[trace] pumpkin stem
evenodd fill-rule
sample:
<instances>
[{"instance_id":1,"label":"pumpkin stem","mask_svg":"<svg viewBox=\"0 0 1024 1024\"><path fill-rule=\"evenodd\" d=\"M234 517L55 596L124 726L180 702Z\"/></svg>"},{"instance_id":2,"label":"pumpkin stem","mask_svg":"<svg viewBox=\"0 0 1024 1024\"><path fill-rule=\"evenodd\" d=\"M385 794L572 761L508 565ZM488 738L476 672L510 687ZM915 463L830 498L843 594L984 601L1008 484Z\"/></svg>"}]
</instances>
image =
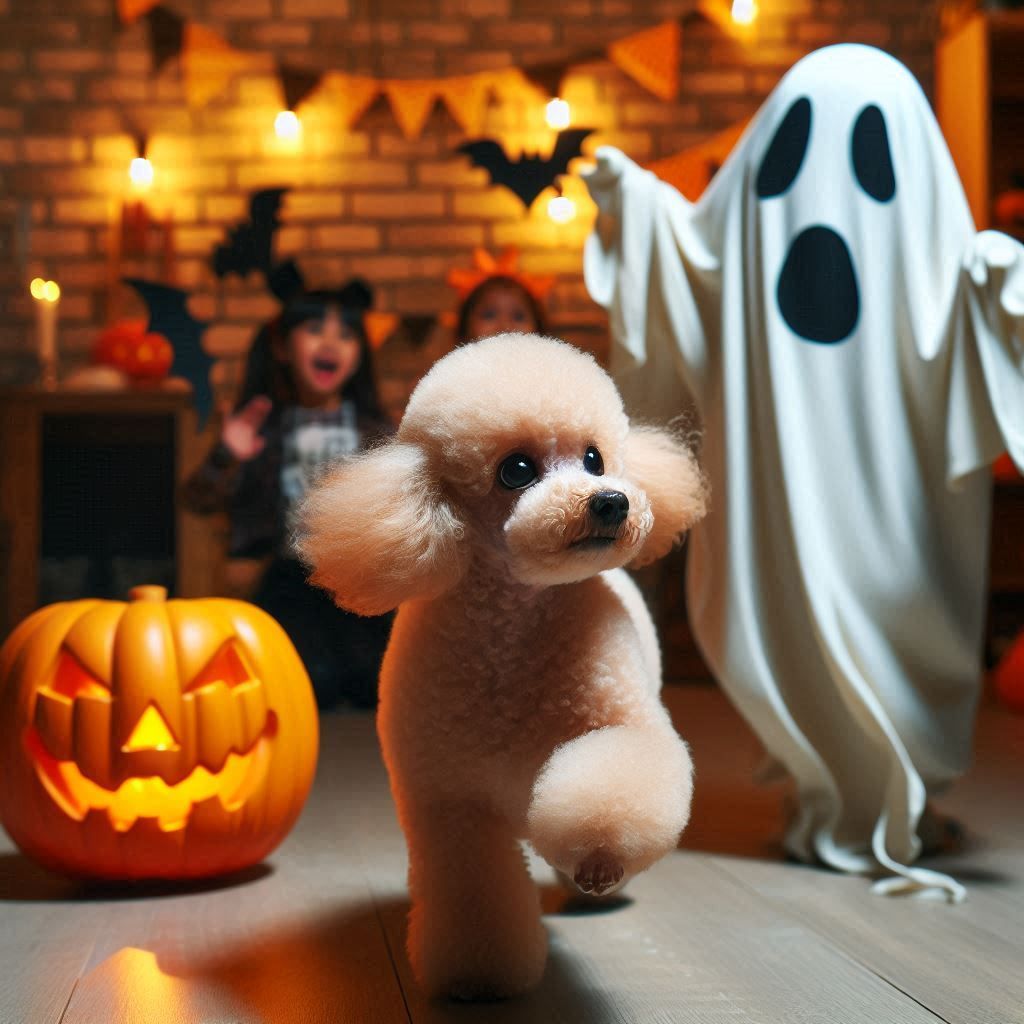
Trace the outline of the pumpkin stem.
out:
<instances>
[{"instance_id":1,"label":"pumpkin stem","mask_svg":"<svg viewBox=\"0 0 1024 1024\"><path fill-rule=\"evenodd\" d=\"M140 585L132 588L129 592L129 596L131 600L162 602L167 600L167 588L157 585Z\"/></svg>"}]
</instances>

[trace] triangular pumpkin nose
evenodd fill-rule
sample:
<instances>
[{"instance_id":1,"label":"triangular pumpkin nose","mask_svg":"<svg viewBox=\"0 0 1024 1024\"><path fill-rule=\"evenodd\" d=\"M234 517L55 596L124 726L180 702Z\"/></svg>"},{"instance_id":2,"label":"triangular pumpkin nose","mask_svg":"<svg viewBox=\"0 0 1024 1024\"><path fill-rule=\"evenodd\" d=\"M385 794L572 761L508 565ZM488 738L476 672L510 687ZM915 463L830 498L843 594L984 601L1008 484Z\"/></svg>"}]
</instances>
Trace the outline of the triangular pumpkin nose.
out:
<instances>
[{"instance_id":1,"label":"triangular pumpkin nose","mask_svg":"<svg viewBox=\"0 0 1024 1024\"><path fill-rule=\"evenodd\" d=\"M180 746L175 740L164 718L155 705L149 704L136 724L128 740L121 748L123 752L133 752L147 750L179 750Z\"/></svg>"}]
</instances>

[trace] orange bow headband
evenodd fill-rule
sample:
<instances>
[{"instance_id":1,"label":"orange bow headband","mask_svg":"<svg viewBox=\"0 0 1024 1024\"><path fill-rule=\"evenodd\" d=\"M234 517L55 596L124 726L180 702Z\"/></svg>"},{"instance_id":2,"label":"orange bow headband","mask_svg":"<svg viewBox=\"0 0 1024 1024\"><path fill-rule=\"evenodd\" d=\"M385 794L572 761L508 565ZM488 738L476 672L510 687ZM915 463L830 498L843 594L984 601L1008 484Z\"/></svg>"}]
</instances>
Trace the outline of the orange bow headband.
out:
<instances>
[{"instance_id":1,"label":"orange bow headband","mask_svg":"<svg viewBox=\"0 0 1024 1024\"><path fill-rule=\"evenodd\" d=\"M519 269L519 250L514 246L508 246L496 257L482 248L474 249L472 268L457 267L450 270L447 279L448 284L458 292L460 300L464 299L483 283L493 278L507 278L516 282L539 303L543 304L556 281L554 276L529 275Z\"/></svg>"}]
</instances>

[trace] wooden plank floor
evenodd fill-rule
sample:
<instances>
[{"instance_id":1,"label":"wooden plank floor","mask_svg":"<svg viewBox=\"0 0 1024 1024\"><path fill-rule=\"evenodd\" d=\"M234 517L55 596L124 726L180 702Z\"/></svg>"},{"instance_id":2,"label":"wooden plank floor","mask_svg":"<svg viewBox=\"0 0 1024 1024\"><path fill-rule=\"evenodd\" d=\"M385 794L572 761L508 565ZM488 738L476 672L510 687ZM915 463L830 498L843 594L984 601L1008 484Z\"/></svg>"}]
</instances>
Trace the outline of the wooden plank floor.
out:
<instances>
[{"instance_id":1,"label":"wooden plank floor","mask_svg":"<svg viewBox=\"0 0 1024 1024\"><path fill-rule=\"evenodd\" d=\"M118 889L86 888L38 870L0 839L0 1024L371 1024L375 1022L581 1024L848 1022L852 1024L1024 1024L1024 720L985 706L980 719L977 765L941 805L966 821L972 839L965 853L936 864L969 884L969 900L961 906L872 896L865 881L786 863L779 852L785 786L757 787L752 780L759 748L728 703L711 687L684 687L667 692L677 725L690 742L699 771L694 814L683 848L630 885L628 902L590 914L567 905L544 865L536 865L551 937L551 960L541 988L529 998L502 1004L463 1006L426 1001L412 982L404 952L405 857L369 715L325 716L320 769L310 802L293 834L267 864L227 883Z\"/></svg>"}]
</instances>

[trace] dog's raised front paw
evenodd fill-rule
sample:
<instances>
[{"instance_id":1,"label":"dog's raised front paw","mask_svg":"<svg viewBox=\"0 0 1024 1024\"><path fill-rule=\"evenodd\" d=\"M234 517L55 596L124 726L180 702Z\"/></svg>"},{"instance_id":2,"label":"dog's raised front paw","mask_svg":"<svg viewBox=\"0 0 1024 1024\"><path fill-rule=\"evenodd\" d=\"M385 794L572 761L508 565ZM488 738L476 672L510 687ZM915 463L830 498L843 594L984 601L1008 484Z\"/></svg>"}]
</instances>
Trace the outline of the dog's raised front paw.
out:
<instances>
[{"instance_id":1,"label":"dog's raised front paw","mask_svg":"<svg viewBox=\"0 0 1024 1024\"><path fill-rule=\"evenodd\" d=\"M600 848L590 854L577 866L573 876L574 884L584 893L597 896L606 895L616 890L622 883L624 875L623 866L606 850Z\"/></svg>"}]
</instances>

